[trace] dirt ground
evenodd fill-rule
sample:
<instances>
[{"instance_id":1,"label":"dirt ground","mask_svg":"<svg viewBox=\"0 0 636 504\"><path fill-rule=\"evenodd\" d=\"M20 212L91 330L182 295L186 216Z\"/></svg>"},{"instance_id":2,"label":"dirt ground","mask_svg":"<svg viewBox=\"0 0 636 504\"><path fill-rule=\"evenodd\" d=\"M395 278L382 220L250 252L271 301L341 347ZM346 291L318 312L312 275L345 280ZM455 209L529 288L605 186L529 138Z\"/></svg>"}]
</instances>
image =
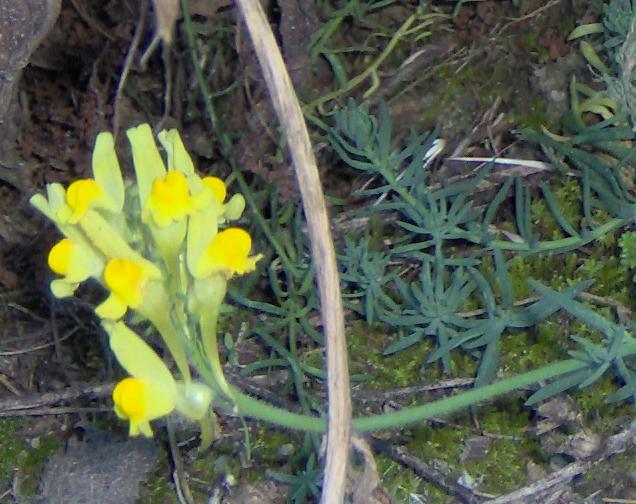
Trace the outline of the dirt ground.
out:
<instances>
[{"instance_id":1,"label":"dirt ground","mask_svg":"<svg viewBox=\"0 0 636 504\"><path fill-rule=\"evenodd\" d=\"M211 126L197 83L181 17L176 24L173 45L150 47L156 31L153 2L124 0L0 1L0 11L0 369L0 435L0 502L179 502L171 482L176 461L169 457L165 444L128 442L110 409L110 387L119 372L92 311L97 294L89 285L77 298L56 301L49 292L48 251L59 233L28 205L28 198L51 182L67 183L89 175L91 152L98 131L115 131L120 161L131 158L123 131L144 121L157 129L177 127L202 173L229 174L224 147ZM387 101L398 136L438 126L454 154L488 155L513 143L516 157L539 155L529 147L516 144L515 127L558 127L560 117L568 108L567 86L572 73L585 78L586 68L576 46L565 39L576 25L599 20L602 2L576 0L467 2L453 18L454 1L432 1L440 17L429 26L432 36L408 40L381 66L379 89L367 99L371 108ZM275 184L280 202L298 201L296 183L282 147L262 75L230 0L190 0L196 39L196 57L217 104L222 128L231 139L237 164L254 187ZM273 0L265 3L300 99L307 104L331 91L337 77L325 58L313 59L306 40L326 22L328 12L348 2ZM282 470L275 462L247 482L223 469L241 456L241 423L223 418L224 445L205 466L191 452L196 443L186 438L181 450L196 502L285 502L287 487L267 477L267 470ZM403 1L368 15L369 27L348 18L331 37L331 47L366 45L379 53L390 35L416 7L417 2ZM606 478L587 479L578 490L568 487L557 502L578 502L602 489L615 498L636 499L636 473L631 464L627 470L608 464ZM317 154L326 194L345 201L361 180L337 166L318 128L314 129ZM362 53L343 59L349 76L361 72L370 60ZM411 497L409 502L455 502L455 497L430 497ZM480 456L478 443L492 443L491 437L477 436L468 458ZM281 436L251 425L258 440ZM351 96L363 100L363 90L358 89L338 98L341 105ZM97 458L122 464L91 464ZM375 37L376 25L388 31ZM408 56L417 53L417 57L404 67ZM250 357L248 345L239 359ZM105 493L91 494L100 484Z\"/></svg>"}]
</instances>

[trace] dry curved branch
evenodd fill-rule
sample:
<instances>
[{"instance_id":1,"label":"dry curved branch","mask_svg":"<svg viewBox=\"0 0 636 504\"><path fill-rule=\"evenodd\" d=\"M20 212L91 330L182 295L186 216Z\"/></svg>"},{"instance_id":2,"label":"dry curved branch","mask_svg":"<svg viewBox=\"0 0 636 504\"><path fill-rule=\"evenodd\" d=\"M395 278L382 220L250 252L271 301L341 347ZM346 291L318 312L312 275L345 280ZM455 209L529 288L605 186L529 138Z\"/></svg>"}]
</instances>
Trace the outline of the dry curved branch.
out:
<instances>
[{"instance_id":1,"label":"dry curved branch","mask_svg":"<svg viewBox=\"0 0 636 504\"><path fill-rule=\"evenodd\" d=\"M335 254L326 207L316 164L303 115L282 57L260 3L254 0L237 0L237 4L248 29L276 111L285 133L299 184L308 225L313 259L315 264L321 301L321 316L325 332L329 399L326 465L321 503L336 504L342 502L344 498L350 441L351 408L347 353L344 332L344 319Z\"/></svg>"}]
</instances>

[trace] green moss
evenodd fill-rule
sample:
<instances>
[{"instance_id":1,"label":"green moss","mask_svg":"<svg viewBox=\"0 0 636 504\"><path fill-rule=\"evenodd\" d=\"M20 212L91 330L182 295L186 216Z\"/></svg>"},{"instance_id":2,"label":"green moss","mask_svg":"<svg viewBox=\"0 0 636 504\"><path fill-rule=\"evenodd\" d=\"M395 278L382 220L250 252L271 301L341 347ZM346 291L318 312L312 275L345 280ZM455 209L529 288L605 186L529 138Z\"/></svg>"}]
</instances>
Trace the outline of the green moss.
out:
<instances>
[{"instance_id":1,"label":"green moss","mask_svg":"<svg viewBox=\"0 0 636 504\"><path fill-rule=\"evenodd\" d=\"M395 502L410 502L413 496L421 497L423 501L433 503L444 502L448 497L435 487L428 485L411 470L404 467L388 457L384 455L379 455L376 460L378 468L378 472L381 476L383 486Z\"/></svg>"},{"instance_id":2,"label":"green moss","mask_svg":"<svg viewBox=\"0 0 636 504\"><path fill-rule=\"evenodd\" d=\"M409 450L425 460L433 458L441 458L448 464L457 464L464 440L471 436L471 432L469 428L459 428L433 424L428 423L412 428L412 439L407 446ZM453 418L454 421L465 416L461 414Z\"/></svg>"},{"instance_id":3,"label":"green moss","mask_svg":"<svg viewBox=\"0 0 636 504\"><path fill-rule=\"evenodd\" d=\"M432 348L430 339L425 339L421 342L412 346L406 351L402 351L385 357L382 352L396 337L395 332L388 326L381 324L376 324L372 327L368 327L363 321L352 321L348 331L349 352L352 372L372 374L373 380L367 385L371 388L383 390L412 385L421 381L425 376L427 381L439 377L439 372L434 365L422 370L423 365Z\"/></svg>"},{"instance_id":4,"label":"green moss","mask_svg":"<svg viewBox=\"0 0 636 504\"><path fill-rule=\"evenodd\" d=\"M627 304L631 302L631 297L629 291L629 270L625 267L621 265L617 257L608 257L599 259L592 258L586 259L580 267L578 272L582 278L594 278L595 282L590 289L595 295L610 297L615 300Z\"/></svg>"},{"instance_id":5,"label":"green moss","mask_svg":"<svg viewBox=\"0 0 636 504\"><path fill-rule=\"evenodd\" d=\"M528 279L532 278L540 280L545 284L554 289L560 289L580 279L576 279L575 273L577 269L578 259L576 254L561 254L557 255L550 254L546 255L525 257L519 256L515 256L509 263L509 272L510 280L514 294L517 299L522 299L537 294L529 288Z\"/></svg>"},{"instance_id":6,"label":"green moss","mask_svg":"<svg viewBox=\"0 0 636 504\"><path fill-rule=\"evenodd\" d=\"M38 487L40 474L49 456L62 448L63 444L59 439L53 436L43 436L32 440L30 444L26 443L21 432L30 421L26 419L5 418L0 420L0 480L5 485L9 485L14 477L18 477L22 496L27 497L35 495ZM14 473L17 468L18 474Z\"/></svg>"},{"instance_id":7,"label":"green moss","mask_svg":"<svg viewBox=\"0 0 636 504\"><path fill-rule=\"evenodd\" d=\"M168 475L170 474L169 469L166 464L160 464L161 469L157 469L153 475L146 481L141 492L142 496L137 501L138 504L163 504L171 502L174 502L175 496L173 485Z\"/></svg>"},{"instance_id":8,"label":"green moss","mask_svg":"<svg viewBox=\"0 0 636 504\"><path fill-rule=\"evenodd\" d=\"M610 435L614 433L614 424L616 419L627 418L633 415L633 405L626 403L605 404L606 399L618 389L617 381L610 376L606 375L589 387L578 390L573 390L571 394L576 403L582 411L586 423L594 425L594 431L602 435Z\"/></svg>"},{"instance_id":9,"label":"green moss","mask_svg":"<svg viewBox=\"0 0 636 504\"><path fill-rule=\"evenodd\" d=\"M260 463L273 464L280 465L288 462L292 454L296 454L301 444L300 434L272 428L262 425L260 425L252 441L252 457ZM283 447L287 448L285 453L280 452Z\"/></svg>"},{"instance_id":10,"label":"green moss","mask_svg":"<svg viewBox=\"0 0 636 504\"><path fill-rule=\"evenodd\" d=\"M18 458L24 447L24 445L19 435L21 428L24 424L24 420L18 419L8 418L0 420L0 481L5 482L9 484L12 478L14 469L18 464Z\"/></svg>"},{"instance_id":11,"label":"green moss","mask_svg":"<svg viewBox=\"0 0 636 504\"><path fill-rule=\"evenodd\" d=\"M550 118L547 112L545 100L538 98L529 99L522 112L521 110L513 114L513 122L524 128L530 128L535 130L539 130L547 125L551 125L553 121Z\"/></svg>"},{"instance_id":12,"label":"green moss","mask_svg":"<svg viewBox=\"0 0 636 504\"><path fill-rule=\"evenodd\" d=\"M32 496L36 494L39 483L39 477L48 459L51 454L62 449L63 445L61 440L52 436L45 436L38 439L37 445L32 442L30 448L21 452L18 463L22 472L21 491L23 496Z\"/></svg>"},{"instance_id":13,"label":"green moss","mask_svg":"<svg viewBox=\"0 0 636 504\"><path fill-rule=\"evenodd\" d=\"M501 341L501 368L506 370L506 375L513 375L530 371L538 368L548 363L556 361L565 357L565 350L562 342L565 338L562 332L562 326L555 321L549 320L526 331L508 332Z\"/></svg>"},{"instance_id":14,"label":"green moss","mask_svg":"<svg viewBox=\"0 0 636 504\"><path fill-rule=\"evenodd\" d=\"M483 489L487 492L496 494L508 492L525 484L527 480L526 465L529 459L527 443L520 439L499 439L494 440L486 457L482 460L465 463L465 469L475 480L480 482Z\"/></svg>"}]
</instances>

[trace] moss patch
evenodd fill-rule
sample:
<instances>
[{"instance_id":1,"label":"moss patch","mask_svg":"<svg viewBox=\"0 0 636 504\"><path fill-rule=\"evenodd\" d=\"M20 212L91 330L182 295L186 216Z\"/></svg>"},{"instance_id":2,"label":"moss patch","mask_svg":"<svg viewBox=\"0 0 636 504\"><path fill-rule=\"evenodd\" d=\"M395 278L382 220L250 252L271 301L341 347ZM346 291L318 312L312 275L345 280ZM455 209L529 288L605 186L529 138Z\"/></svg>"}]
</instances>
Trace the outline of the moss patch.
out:
<instances>
[{"instance_id":1,"label":"moss patch","mask_svg":"<svg viewBox=\"0 0 636 504\"><path fill-rule=\"evenodd\" d=\"M34 438L29 441L25 440L23 430L29 423L29 419L6 418L0 420L0 492L6 491L12 484L13 478L18 478L18 485L22 497L30 497L35 495L38 488L40 474L49 456L63 447L62 441L56 437L50 435Z\"/></svg>"}]
</instances>

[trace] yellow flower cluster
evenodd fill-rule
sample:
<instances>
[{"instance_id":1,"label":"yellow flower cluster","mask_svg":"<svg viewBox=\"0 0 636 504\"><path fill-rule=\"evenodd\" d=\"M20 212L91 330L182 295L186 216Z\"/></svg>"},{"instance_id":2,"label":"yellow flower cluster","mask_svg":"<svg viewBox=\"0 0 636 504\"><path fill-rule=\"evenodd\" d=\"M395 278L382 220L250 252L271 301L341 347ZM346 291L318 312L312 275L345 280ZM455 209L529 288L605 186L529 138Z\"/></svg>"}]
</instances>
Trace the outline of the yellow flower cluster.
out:
<instances>
[{"instance_id":1,"label":"yellow flower cluster","mask_svg":"<svg viewBox=\"0 0 636 504\"><path fill-rule=\"evenodd\" d=\"M251 239L247 231L237 227L218 228L240 217L245 207L243 196L235 195L226 202L227 190L224 181L215 177L199 177L177 130L161 131L157 137L167 157L165 164L148 125L144 124L126 131L131 145L136 181L127 185L123 180L111 133L105 132L98 134L92 158L93 178L74 181L66 190L58 183L48 184L46 197L38 193L30 202L58 226L65 238L52 247L47 259L51 270L59 276L51 282L51 290L56 297L72 296L81 282L93 277L107 289L109 296L95 309L110 337L110 344L118 360L130 376L119 383L113 393L116 414L130 421L130 435L151 435L149 421L177 410L189 417L200 420L208 417L212 393L209 387L192 381L183 341L171 315L176 311L189 311L205 330L200 339L215 338L216 317L229 277L253 271L260 256L250 256ZM184 382L177 382L163 362L147 344L120 320L130 308L152 323L164 340L180 371ZM203 346L210 353L216 352L216 345L203 340ZM215 365L219 355L206 355Z\"/></svg>"}]
</instances>

